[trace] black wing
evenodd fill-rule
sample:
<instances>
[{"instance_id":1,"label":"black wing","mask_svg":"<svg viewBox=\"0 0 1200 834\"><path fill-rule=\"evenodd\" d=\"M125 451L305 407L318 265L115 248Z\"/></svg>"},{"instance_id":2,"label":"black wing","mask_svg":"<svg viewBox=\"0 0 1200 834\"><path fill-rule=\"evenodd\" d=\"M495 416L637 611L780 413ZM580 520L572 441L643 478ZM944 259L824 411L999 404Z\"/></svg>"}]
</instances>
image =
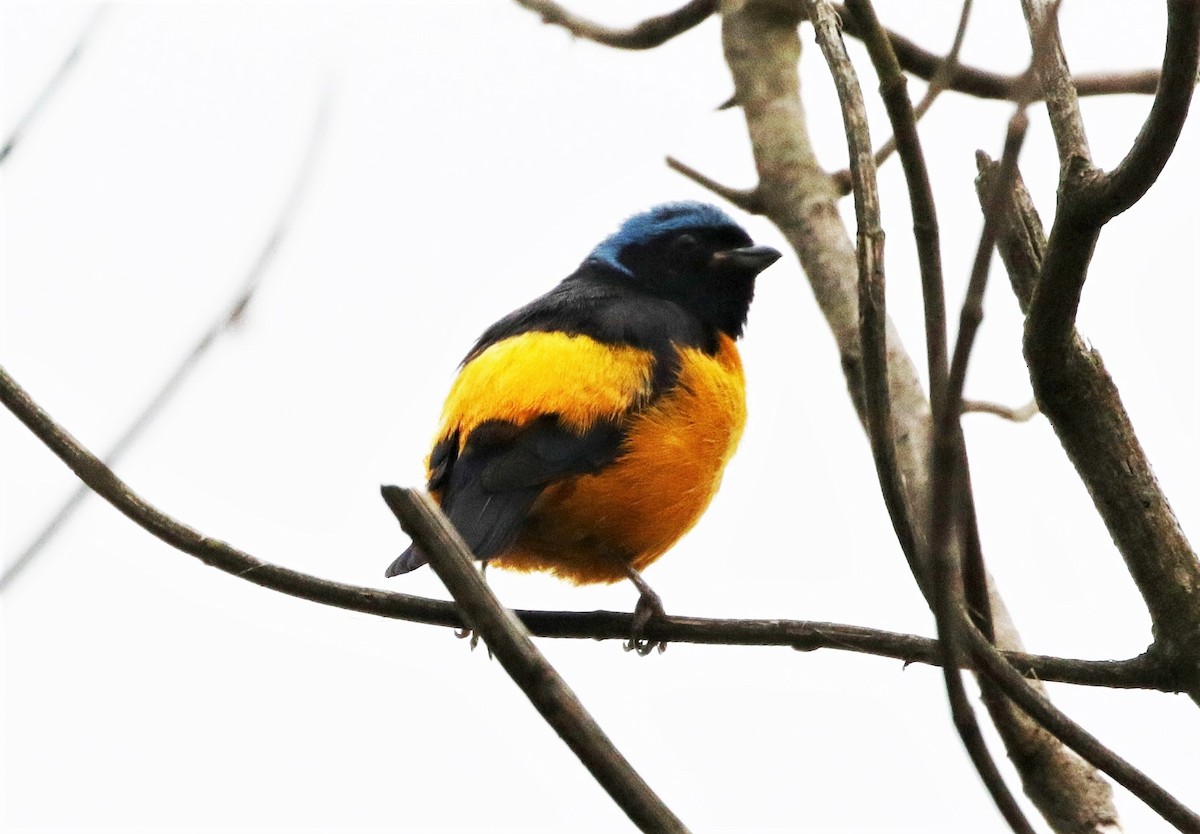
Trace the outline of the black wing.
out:
<instances>
[{"instance_id":1,"label":"black wing","mask_svg":"<svg viewBox=\"0 0 1200 834\"><path fill-rule=\"evenodd\" d=\"M455 432L437 445L431 455L429 489L441 493L441 506L478 559L486 560L504 551L513 543L535 500L550 482L569 476L597 472L616 458L625 435L621 425L610 422L598 423L581 435L562 426L554 416L549 415L520 427L502 420L482 424L472 431L463 449L458 453L459 436ZM389 577L408 572L426 563L427 557L413 544L391 564L386 573Z\"/></svg>"}]
</instances>

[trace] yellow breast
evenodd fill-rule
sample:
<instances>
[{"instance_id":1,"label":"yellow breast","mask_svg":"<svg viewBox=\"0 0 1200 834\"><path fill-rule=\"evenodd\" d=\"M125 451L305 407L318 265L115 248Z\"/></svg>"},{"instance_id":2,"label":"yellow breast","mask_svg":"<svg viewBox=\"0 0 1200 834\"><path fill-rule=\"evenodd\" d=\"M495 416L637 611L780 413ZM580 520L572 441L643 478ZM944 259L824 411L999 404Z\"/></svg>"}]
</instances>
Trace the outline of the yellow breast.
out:
<instances>
[{"instance_id":1,"label":"yellow breast","mask_svg":"<svg viewBox=\"0 0 1200 834\"><path fill-rule=\"evenodd\" d=\"M548 488L535 507L511 551L492 560L497 567L519 570L546 570L578 583L613 582L626 578L625 565L641 570L659 557L696 523L718 490L724 469L739 442L746 418L743 370L734 340L722 335L719 350L713 357L691 348L680 351L681 369L675 385L633 418L619 458L600 473L569 478Z\"/></svg>"}]
</instances>

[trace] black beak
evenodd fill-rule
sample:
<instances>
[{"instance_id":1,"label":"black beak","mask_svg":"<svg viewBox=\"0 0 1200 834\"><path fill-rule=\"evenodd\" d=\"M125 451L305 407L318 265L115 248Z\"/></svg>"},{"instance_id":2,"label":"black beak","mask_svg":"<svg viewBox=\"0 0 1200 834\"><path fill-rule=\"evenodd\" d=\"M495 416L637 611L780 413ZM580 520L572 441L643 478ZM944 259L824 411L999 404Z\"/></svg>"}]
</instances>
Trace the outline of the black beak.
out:
<instances>
[{"instance_id":1,"label":"black beak","mask_svg":"<svg viewBox=\"0 0 1200 834\"><path fill-rule=\"evenodd\" d=\"M717 252L712 257L713 266L738 272L748 276L756 276L780 258L782 254L777 250L764 244Z\"/></svg>"}]
</instances>

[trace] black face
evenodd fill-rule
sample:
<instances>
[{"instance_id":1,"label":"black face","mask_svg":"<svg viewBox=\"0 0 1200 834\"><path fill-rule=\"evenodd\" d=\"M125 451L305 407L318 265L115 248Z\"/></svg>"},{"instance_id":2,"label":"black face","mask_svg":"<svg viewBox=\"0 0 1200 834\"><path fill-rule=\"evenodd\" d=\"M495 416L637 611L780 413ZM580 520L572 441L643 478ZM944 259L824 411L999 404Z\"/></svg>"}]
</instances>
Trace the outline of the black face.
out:
<instances>
[{"instance_id":1,"label":"black face","mask_svg":"<svg viewBox=\"0 0 1200 834\"><path fill-rule=\"evenodd\" d=\"M627 242L619 252L619 263L626 268L625 282L648 294L676 302L699 317L703 322L735 338L741 335L753 296L755 276L781 256L776 250L763 246L754 246L748 234L736 226L671 229L644 242Z\"/></svg>"}]
</instances>

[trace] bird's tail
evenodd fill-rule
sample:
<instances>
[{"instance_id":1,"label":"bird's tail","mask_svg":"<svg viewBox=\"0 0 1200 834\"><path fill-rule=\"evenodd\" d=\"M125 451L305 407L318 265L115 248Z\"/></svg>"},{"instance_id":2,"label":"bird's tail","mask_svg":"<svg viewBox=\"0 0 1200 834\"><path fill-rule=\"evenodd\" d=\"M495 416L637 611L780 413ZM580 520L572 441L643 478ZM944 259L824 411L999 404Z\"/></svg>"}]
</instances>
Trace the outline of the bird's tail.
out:
<instances>
[{"instance_id":1,"label":"bird's tail","mask_svg":"<svg viewBox=\"0 0 1200 834\"><path fill-rule=\"evenodd\" d=\"M397 558L390 564L384 575L389 578L410 572L426 564L428 560L424 553L419 550L416 545L412 544Z\"/></svg>"}]
</instances>

